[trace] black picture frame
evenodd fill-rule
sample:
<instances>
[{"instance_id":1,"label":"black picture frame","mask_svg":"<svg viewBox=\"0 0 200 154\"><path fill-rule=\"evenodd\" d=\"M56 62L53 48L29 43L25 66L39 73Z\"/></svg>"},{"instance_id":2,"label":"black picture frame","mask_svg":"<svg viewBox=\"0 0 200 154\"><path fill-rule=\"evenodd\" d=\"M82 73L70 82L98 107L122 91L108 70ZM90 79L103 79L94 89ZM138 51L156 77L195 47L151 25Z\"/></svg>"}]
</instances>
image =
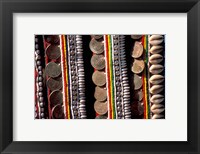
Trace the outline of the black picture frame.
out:
<instances>
[{"instance_id":1,"label":"black picture frame","mask_svg":"<svg viewBox=\"0 0 200 154\"><path fill-rule=\"evenodd\" d=\"M200 76L200 52L200 27L200 4L199 0L0 0L0 70L0 146L1 153L48 153L97 153L99 154L104 153L124 153L122 154L131 153L139 154L152 153L158 153L165 154L169 153L173 154L177 153L182 154L200 154L200 112L199 93L200 83L198 79ZM187 67L188 71L187 74L188 114L188 142L19 142L13 141L13 80L13 53L13 13L49 13L49 12L53 13L74 12L85 13L83 12L92 13L102 12L117 13L139 12L150 13L187 13L187 54L188 62Z\"/></svg>"}]
</instances>

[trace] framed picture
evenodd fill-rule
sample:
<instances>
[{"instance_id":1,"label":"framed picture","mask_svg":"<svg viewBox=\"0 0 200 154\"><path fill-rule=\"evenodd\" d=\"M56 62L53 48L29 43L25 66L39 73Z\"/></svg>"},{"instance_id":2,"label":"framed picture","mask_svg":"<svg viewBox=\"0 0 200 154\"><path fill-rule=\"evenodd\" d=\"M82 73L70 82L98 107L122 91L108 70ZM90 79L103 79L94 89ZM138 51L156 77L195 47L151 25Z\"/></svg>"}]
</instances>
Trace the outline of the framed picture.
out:
<instances>
[{"instance_id":1,"label":"framed picture","mask_svg":"<svg viewBox=\"0 0 200 154\"><path fill-rule=\"evenodd\" d=\"M85 152L112 153L200 153L199 134L199 106L198 102L199 50L199 16L200 4L199 0L189 1L182 0L176 1L165 0L147 1L138 1L132 0L128 1L116 0L107 1L97 0L93 1L47 0L40 1L34 0L1 0L0 5L1 14L0 36L1 78L0 96L1 100L1 153L81 153Z\"/></svg>"}]
</instances>

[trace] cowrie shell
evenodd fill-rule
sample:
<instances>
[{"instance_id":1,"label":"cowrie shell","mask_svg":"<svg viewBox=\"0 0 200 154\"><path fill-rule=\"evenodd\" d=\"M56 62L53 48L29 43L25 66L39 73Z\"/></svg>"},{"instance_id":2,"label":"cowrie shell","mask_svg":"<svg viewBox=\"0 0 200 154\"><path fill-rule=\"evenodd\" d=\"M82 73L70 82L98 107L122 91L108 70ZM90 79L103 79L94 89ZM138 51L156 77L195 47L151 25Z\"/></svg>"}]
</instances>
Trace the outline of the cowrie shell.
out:
<instances>
[{"instance_id":1,"label":"cowrie shell","mask_svg":"<svg viewBox=\"0 0 200 154\"><path fill-rule=\"evenodd\" d=\"M151 54L156 54L161 53L164 49L164 47L160 45L156 46L152 46L149 51Z\"/></svg>"},{"instance_id":2,"label":"cowrie shell","mask_svg":"<svg viewBox=\"0 0 200 154\"><path fill-rule=\"evenodd\" d=\"M151 35L149 39L149 41L156 40L163 39L163 35Z\"/></svg>"},{"instance_id":3,"label":"cowrie shell","mask_svg":"<svg viewBox=\"0 0 200 154\"><path fill-rule=\"evenodd\" d=\"M154 46L156 45L160 45L163 41L163 39L158 39L160 40L153 40L149 41L150 44Z\"/></svg>"},{"instance_id":4,"label":"cowrie shell","mask_svg":"<svg viewBox=\"0 0 200 154\"><path fill-rule=\"evenodd\" d=\"M158 104L164 101L164 96L160 94L155 94L157 95L153 95L150 99L150 101L154 104Z\"/></svg>"},{"instance_id":5,"label":"cowrie shell","mask_svg":"<svg viewBox=\"0 0 200 154\"><path fill-rule=\"evenodd\" d=\"M159 84L163 82L164 80L164 76L157 74L159 75L152 75L149 80L150 83L153 84Z\"/></svg>"},{"instance_id":6,"label":"cowrie shell","mask_svg":"<svg viewBox=\"0 0 200 154\"><path fill-rule=\"evenodd\" d=\"M159 119L164 118L164 115L158 114L154 114L152 117L152 119Z\"/></svg>"},{"instance_id":7,"label":"cowrie shell","mask_svg":"<svg viewBox=\"0 0 200 154\"><path fill-rule=\"evenodd\" d=\"M153 104L151 107L151 112L155 113L153 114L158 114L162 113L165 109L163 105L159 104Z\"/></svg>"},{"instance_id":8,"label":"cowrie shell","mask_svg":"<svg viewBox=\"0 0 200 154\"><path fill-rule=\"evenodd\" d=\"M157 94L163 91L164 87L163 85L153 85L150 89L150 93L155 94Z\"/></svg>"},{"instance_id":9,"label":"cowrie shell","mask_svg":"<svg viewBox=\"0 0 200 154\"><path fill-rule=\"evenodd\" d=\"M159 54L154 54L150 56L149 61L151 64L157 64L163 61L163 56Z\"/></svg>"},{"instance_id":10,"label":"cowrie shell","mask_svg":"<svg viewBox=\"0 0 200 154\"><path fill-rule=\"evenodd\" d=\"M164 69L164 67L163 66L159 64L154 64L156 65L152 65L149 69L150 73L154 74L158 74L162 72Z\"/></svg>"},{"instance_id":11,"label":"cowrie shell","mask_svg":"<svg viewBox=\"0 0 200 154\"><path fill-rule=\"evenodd\" d=\"M159 109L164 108L164 105L162 104L154 104L151 106L151 110Z\"/></svg>"}]
</instances>

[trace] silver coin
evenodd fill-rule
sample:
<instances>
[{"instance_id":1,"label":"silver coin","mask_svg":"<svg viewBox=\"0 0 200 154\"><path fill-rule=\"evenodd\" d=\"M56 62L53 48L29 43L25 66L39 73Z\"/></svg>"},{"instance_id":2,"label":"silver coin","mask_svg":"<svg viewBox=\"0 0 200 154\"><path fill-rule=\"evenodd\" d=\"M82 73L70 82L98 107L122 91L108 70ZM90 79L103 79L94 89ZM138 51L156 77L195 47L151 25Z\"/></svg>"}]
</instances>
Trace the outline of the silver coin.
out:
<instances>
[{"instance_id":1,"label":"silver coin","mask_svg":"<svg viewBox=\"0 0 200 154\"><path fill-rule=\"evenodd\" d=\"M49 96L49 99L51 107L53 107L58 104L62 104L63 102L63 95L61 91L57 90L53 91L52 91Z\"/></svg>"},{"instance_id":2,"label":"silver coin","mask_svg":"<svg viewBox=\"0 0 200 154\"><path fill-rule=\"evenodd\" d=\"M62 88L62 79L60 78L49 78L47 81L47 86L51 91L58 90Z\"/></svg>"},{"instance_id":3,"label":"silver coin","mask_svg":"<svg viewBox=\"0 0 200 154\"><path fill-rule=\"evenodd\" d=\"M59 44L60 39L59 36L60 35L48 35L46 39L47 42L53 44Z\"/></svg>"},{"instance_id":4,"label":"silver coin","mask_svg":"<svg viewBox=\"0 0 200 154\"><path fill-rule=\"evenodd\" d=\"M49 59L57 59L61 56L61 52L59 47L56 45L52 45L48 46L46 50L46 54Z\"/></svg>"},{"instance_id":5,"label":"silver coin","mask_svg":"<svg viewBox=\"0 0 200 154\"><path fill-rule=\"evenodd\" d=\"M133 85L134 83L134 90L137 90L141 88L143 83L142 80L142 78L136 74L134 74Z\"/></svg>"},{"instance_id":6,"label":"silver coin","mask_svg":"<svg viewBox=\"0 0 200 154\"><path fill-rule=\"evenodd\" d=\"M61 104L57 104L57 105L53 107L52 112L52 118L55 119L64 119L64 110Z\"/></svg>"},{"instance_id":7,"label":"silver coin","mask_svg":"<svg viewBox=\"0 0 200 154\"><path fill-rule=\"evenodd\" d=\"M100 70L104 69L105 67L105 59L103 55L93 55L91 59L91 64L95 69Z\"/></svg>"},{"instance_id":8,"label":"silver coin","mask_svg":"<svg viewBox=\"0 0 200 154\"><path fill-rule=\"evenodd\" d=\"M131 38L134 39L139 39L143 36L141 35L131 35Z\"/></svg>"},{"instance_id":9,"label":"silver coin","mask_svg":"<svg viewBox=\"0 0 200 154\"><path fill-rule=\"evenodd\" d=\"M95 118L96 119L107 119L107 116L103 115L100 115Z\"/></svg>"},{"instance_id":10,"label":"silver coin","mask_svg":"<svg viewBox=\"0 0 200 154\"><path fill-rule=\"evenodd\" d=\"M46 65L45 72L47 76L48 74L48 76L53 78L58 77L61 73L61 67L57 64L54 62L50 62Z\"/></svg>"},{"instance_id":11,"label":"silver coin","mask_svg":"<svg viewBox=\"0 0 200 154\"><path fill-rule=\"evenodd\" d=\"M103 35L91 35L91 37L98 40L99 39L103 37Z\"/></svg>"},{"instance_id":12,"label":"silver coin","mask_svg":"<svg viewBox=\"0 0 200 154\"><path fill-rule=\"evenodd\" d=\"M95 54L99 54L103 53L104 49L104 44L101 42L99 42L94 39L93 38L90 42L89 46L91 51L95 53Z\"/></svg>"}]
</instances>

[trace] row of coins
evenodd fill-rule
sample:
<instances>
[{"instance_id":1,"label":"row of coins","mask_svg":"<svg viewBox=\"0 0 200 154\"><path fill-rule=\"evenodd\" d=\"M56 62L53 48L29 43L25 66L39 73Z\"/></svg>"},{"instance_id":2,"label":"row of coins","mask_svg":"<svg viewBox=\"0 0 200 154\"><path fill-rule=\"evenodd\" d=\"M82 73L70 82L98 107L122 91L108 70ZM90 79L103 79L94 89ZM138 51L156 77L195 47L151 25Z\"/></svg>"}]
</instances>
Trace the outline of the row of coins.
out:
<instances>
[{"instance_id":1,"label":"row of coins","mask_svg":"<svg viewBox=\"0 0 200 154\"><path fill-rule=\"evenodd\" d=\"M36 81L36 95L37 101L35 105L35 118L44 119L45 117L45 111L44 107L45 105L44 92L43 75L43 70L42 63L41 58L42 60L41 51L39 48L39 38L36 34L35 39L35 67L37 72Z\"/></svg>"},{"instance_id":2,"label":"row of coins","mask_svg":"<svg viewBox=\"0 0 200 154\"><path fill-rule=\"evenodd\" d=\"M93 53L93 55L91 59L91 64L94 69L94 72L92 76L93 83L96 85L95 89L94 96L96 100L94 104L94 108L95 112L99 115L95 118L98 119L107 119L107 115L106 115L108 111L107 98L106 81L105 66L104 47L103 40L103 36L101 35L93 35L92 34L90 43L89 45L90 49Z\"/></svg>"},{"instance_id":3,"label":"row of coins","mask_svg":"<svg viewBox=\"0 0 200 154\"><path fill-rule=\"evenodd\" d=\"M83 54L83 50L82 45L83 47L82 36L80 35L69 35L67 36L68 48L68 57L69 65L70 85L70 96L72 104L71 107L72 118L75 119L83 119L87 118L85 106L86 99L85 96L85 76L84 67Z\"/></svg>"},{"instance_id":4,"label":"row of coins","mask_svg":"<svg viewBox=\"0 0 200 154\"><path fill-rule=\"evenodd\" d=\"M45 38L45 39L48 44L45 50L47 61L46 68L45 66L46 83L48 90L50 93L48 97L49 102L49 106L51 110L51 118L56 119L63 119L64 117L63 101L62 84L62 74L60 60L61 62L61 54L59 42L59 36L57 35L50 35Z\"/></svg>"},{"instance_id":5,"label":"row of coins","mask_svg":"<svg viewBox=\"0 0 200 154\"><path fill-rule=\"evenodd\" d=\"M164 118L163 111L164 113L165 108L163 103L164 99L164 93L163 95L164 85L163 83L164 79L163 73L164 67L164 61L163 63L164 57L164 46L163 44L164 40L164 36L162 35L152 35L149 37L150 51L149 49L150 54L149 59L149 68L150 76L149 80L150 84L150 101L152 104L150 109L153 114L152 119L157 119Z\"/></svg>"},{"instance_id":6,"label":"row of coins","mask_svg":"<svg viewBox=\"0 0 200 154\"><path fill-rule=\"evenodd\" d=\"M133 61L132 67L131 69L133 73L133 77L132 82L133 82L134 102L136 104L132 104L137 107L136 108L135 110L136 110L139 116L141 116L142 115L144 111L143 104L142 99L143 101L143 93L142 89L143 83L142 78L142 74L145 67L145 64L143 58L144 49L141 41L142 35L131 35L131 37L134 41L134 43L131 55L132 55Z\"/></svg>"},{"instance_id":7,"label":"row of coins","mask_svg":"<svg viewBox=\"0 0 200 154\"><path fill-rule=\"evenodd\" d=\"M113 56L114 62L113 60L114 66L115 84L116 93L115 96L117 112L117 118L120 119L131 119L131 115L130 98L130 90L128 76L128 72L126 60L125 47L125 36L123 35L114 35L112 36L113 42Z\"/></svg>"}]
</instances>

